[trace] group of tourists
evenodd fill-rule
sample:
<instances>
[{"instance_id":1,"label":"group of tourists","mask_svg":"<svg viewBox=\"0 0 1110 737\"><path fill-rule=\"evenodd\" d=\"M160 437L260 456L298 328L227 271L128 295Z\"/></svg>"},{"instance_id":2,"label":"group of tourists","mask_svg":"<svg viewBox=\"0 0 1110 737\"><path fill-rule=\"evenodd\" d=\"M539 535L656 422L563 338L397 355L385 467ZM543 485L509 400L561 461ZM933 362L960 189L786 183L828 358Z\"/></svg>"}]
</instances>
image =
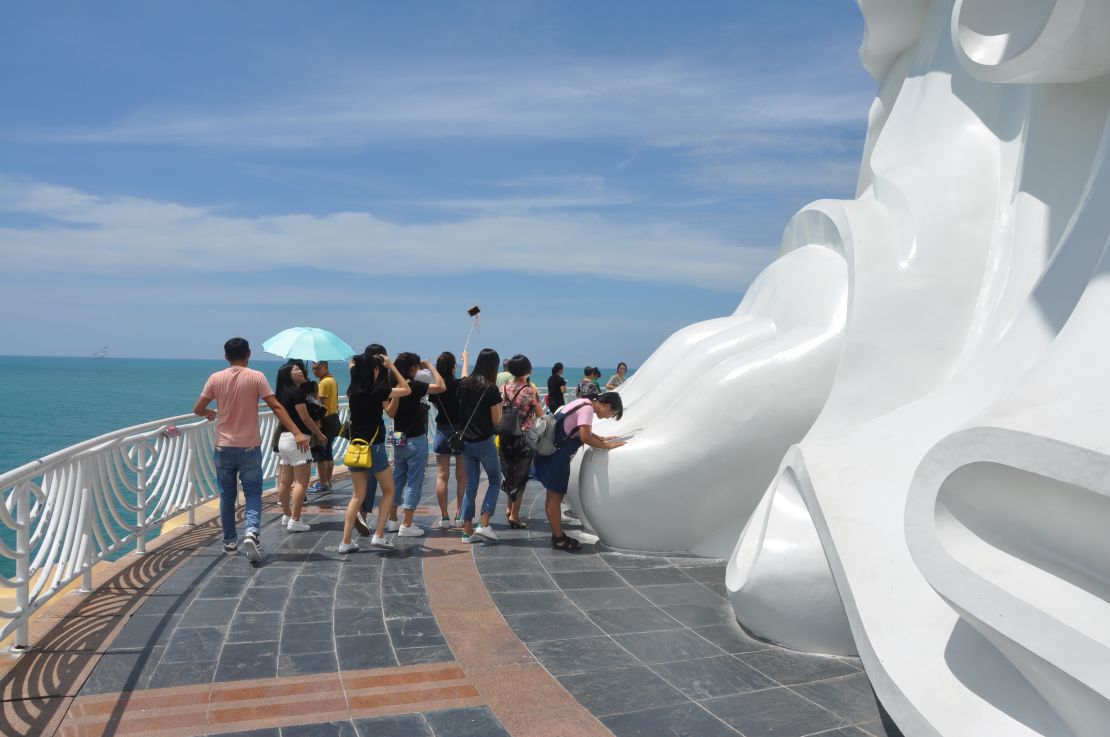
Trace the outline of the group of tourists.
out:
<instances>
[{"instance_id":1,"label":"group of tourists","mask_svg":"<svg viewBox=\"0 0 1110 737\"><path fill-rule=\"evenodd\" d=\"M311 529L300 517L307 497L311 463L318 463L319 480L312 490L319 496L330 492L333 469L332 444L339 435L369 444L368 465L349 468L353 490L345 515L341 554L359 550L354 533L369 537L371 547L387 550L394 546L386 533L412 538L426 534L414 521L429 454L428 429L429 405L436 408L432 453L436 456L436 495L440 516L432 529L460 531L462 542L497 541L492 521L502 489L508 497L506 524L515 530L528 528L519 513L527 480L537 478L546 490L545 508L554 548L573 552L581 545L561 527L561 503L569 485L571 459L582 445L608 450L624 444L621 440L592 433L593 418L622 417L623 405L616 389L625 379L628 367L622 362L602 393L599 370L589 366L573 400L566 402L562 363L553 366L545 405L531 380L532 362L519 353L503 362L495 349L482 349L470 371L468 352L461 353L461 368L452 352L443 352L434 363L406 351L391 360L383 345L372 344L349 361L348 424L341 427L338 410L338 386L327 362L316 362L311 369L318 381L310 381L304 363L294 358L279 369L274 392L263 373L249 368L250 346L244 338L231 338L224 346L229 367L210 376L193 411L217 423L214 457L220 491L220 511L225 552L234 553L240 548L234 514L239 483L245 492L246 526L242 547L252 561L261 560L260 527L262 479L261 439L258 424L258 403L263 400L279 421L269 447L279 456L278 497L283 513L281 524L291 534ZM554 453L539 456L525 441L525 433L547 413L554 413ZM448 495L453 462L456 491L454 518L449 514ZM369 525L378 485L382 491L374 530ZM489 481L479 508L477 494L482 470ZM394 448L392 467L386 452L387 441ZM385 415L393 419L393 431L386 433Z\"/></svg>"}]
</instances>

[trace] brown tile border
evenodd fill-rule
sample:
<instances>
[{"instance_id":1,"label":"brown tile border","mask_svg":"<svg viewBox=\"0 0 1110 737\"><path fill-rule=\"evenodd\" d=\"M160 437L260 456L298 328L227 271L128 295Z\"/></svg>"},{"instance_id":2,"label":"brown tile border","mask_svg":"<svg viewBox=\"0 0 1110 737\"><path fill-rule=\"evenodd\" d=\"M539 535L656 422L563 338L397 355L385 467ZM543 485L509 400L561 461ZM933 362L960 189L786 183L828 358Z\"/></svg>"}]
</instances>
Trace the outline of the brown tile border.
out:
<instances>
[{"instance_id":1,"label":"brown tile border","mask_svg":"<svg viewBox=\"0 0 1110 737\"><path fill-rule=\"evenodd\" d=\"M456 537L429 537L424 546L447 554L424 557L423 564L426 590L432 610L462 670L479 695L513 737L543 737L550 734L552 725L559 724L559 731L589 737L612 737L612 733L591 714L540 665L506 622L483 584L473 557L473 549ZM468 555L450 555L465 550Z\"/></svg>"}]
</instances>

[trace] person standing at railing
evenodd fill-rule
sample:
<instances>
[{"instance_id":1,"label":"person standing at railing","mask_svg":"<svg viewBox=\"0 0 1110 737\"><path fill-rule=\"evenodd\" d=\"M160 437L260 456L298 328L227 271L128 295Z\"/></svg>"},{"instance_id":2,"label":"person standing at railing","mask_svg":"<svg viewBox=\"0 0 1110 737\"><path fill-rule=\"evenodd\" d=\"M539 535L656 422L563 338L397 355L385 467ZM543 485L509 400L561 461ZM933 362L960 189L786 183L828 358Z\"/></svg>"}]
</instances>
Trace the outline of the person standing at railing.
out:
<instances>
[{"instance_id":1,"label":"person standing at railing","mask_svg":"<svg viewBox=\"0 0 1110 737\"><path fill-rule=\"evenodd\" d=\"M425 531L413 522L416 508L420 500L428 456L428 444L427 429L428 406L423 400L424 396L440 394L446 389L443 379L429 361L420 359L420 355L410 352L401 352L393 363L398 372L404 376L411 391L408 395L400 398L394 420L394 430L390 439L394 447L393 475L395 490L401 494L401 508L403 516L398 532L400 537L420 537ZM421 367L430 371L434 382L430 384L416 379L417 369Z\"/></svg>"},{"instance_id":2,"label":"person standing at railing","mask_svg":"<svg viewBox=\"0 0 1110 737\"><path fill-rule=\"evenodd\" d=\"M567 380L563 377L564 365L560 362L556 362L552 368L552 372L547 381L547 396L546 401L548 409L553 413L565 404L564 389L567 385Z\"/></svg>"},{"instance_id":3,"label":"person standing at railing","mask_svg":"<svg viewBox=\"0 0 1110 737\"><path fill-rule=\"evenodd\" d=\"M243 489L246 511L246 532L243 546L248 556L254 562L261 560L262 551L258 536L261 522L262 462L258 407L260 400L266 403L282 425L290 431L294 444L303 451L308 451L309 440L277 400L262 372L247 368L251 353L248 341L242 338L232 338L225 343L225 357L230 367L210 375L193 409L194 413L216 423L216 441L214 459L220 491L220 513L225 553L233 554L239 549L235 513L239 483ZM208 407L214 400L218 408L214 411Z\"/></svg>"},{"instance_id":4,"label":"person standing at railing","mask_svg":"<svg viewBox=\"0 0 1110 737\"><path fill-rule=\"evenodd\" d=\"M610 391L616 389L624 383L628 369L627 364L623 362L620 362L617 367L617 373L610 378L606 384L606 390Z\"/></svg>"},{"instance_id":5,"label":"person standing at railing","mask_svg":"<svg viewBox=\"0 0 1110 737\"><path fill-rule=\"evenodd\" d=\"M289 533L305 532L312 528L300 519L306 495L311 466L311 453L297 446L290 431L282 431L278 439L279 468L278 472L277 491L283 512L282 522ZM280 404L292 418L300 432L315 437L320 444L326 441L326 437L313 420L307 406L307 398L303 388L307 380L303 368L291 362L281 367L278 373L276 393Z\"/></svg>"},{"instance_id":6,"label":"person standing at railing","mask_svg":"<svg viewBox=\"0 0 1110 737\"><path fill-rule=\"evenodd\" d=\"M437 409L435 418L436 429L433 447L437 463L436 494L442 518L432 526L437 529L450 529L452 525L448 509L448 489L451 459L455 458L456 504L454 526L458 527L461 523L461 509L467 482L466 470L461 458L461 453L451 449L449 439L457 431L462 430L462 423L459 419L460 409L458 393L460 379L455 376L457 366L455 356L450 352L444 352L437 359L436 366L445 383L445 391L428 399ZM468 377L468 353L464 350L461 354L462 362L461 379Z\"/></svg>"},{"instance_id":7,"label":"person standing at railing","mask_svg":"<svg viewBox=\"0 0 1110 737\"><path fill-rule=\"evenodd\" d=\"M317 361L311 369L318 380L318 398L323 403L327 413L324 419L322 428L327 440L320 450L317 466L318 472L318 481L309 491L311 495L325 495L331 491L331 481L334 469L333 450L334 442L340 431L339 407L338 403L339 395L336 379L330 374L328 361Z\"/></svg>"},{"instance_id":8,"label":"person standing at railing","mask_svg":"<svg viewBox=\"0 0 1110 737\"><path fill-rule=\"evenodd\" d=\"M350 412L350 440L365 440L370 446L371 467L349 467L353 493L345 513L342 543L338 549L340 553L356 552L359 548L352 540L352 534L368 488L368 480L373 478L383 487L376 532L371 539L371 546L387 550L393 547L392 542L385 538L386 525L394 494L394 485L384 442L384 425L382 417L384 406L410 393L409 385L386 356L360 354L353 357L350 364L351 380L347 393ZM390 370L397 380L396 386L392 387L378 379Z\"/></svg>"}]
</instances>

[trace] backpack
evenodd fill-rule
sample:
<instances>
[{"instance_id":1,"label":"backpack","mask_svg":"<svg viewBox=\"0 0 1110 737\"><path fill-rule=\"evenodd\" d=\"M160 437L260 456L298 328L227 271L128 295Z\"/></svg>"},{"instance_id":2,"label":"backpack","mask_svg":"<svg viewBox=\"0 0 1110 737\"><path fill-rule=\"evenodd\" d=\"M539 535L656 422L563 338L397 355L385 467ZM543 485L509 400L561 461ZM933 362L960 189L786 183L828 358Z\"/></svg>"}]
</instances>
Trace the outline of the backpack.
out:
<instances>
[{"instance_id":1,"label":"backpack","mask_svg":"<svg viewBox=\"0 0 1110 737\"><path fill-rule=\"evenodd\" d=\"M535 420L529 429L523 432L523 442L528 449L539 456L548 456L553 455L560 445L556 443L556 433L558 425L565 417L564 409L571 405L566 405L551 415L546 415Z\"/></svg>"},{"instance_id":2,"label":"backpack","mask_svg":"<svg viewBox=\"0 0 1110 737\"><path fill-rule=\"evenodd\" d=\"M530 387L525 383L512 398L507 397L509 391L505 388L501 406L501 418L496 428L496 433L503 436L515 437L521 435L522 429L522 420L520 408L516 405L516 401L524 390Z\"/></svg>"}]
</instances>

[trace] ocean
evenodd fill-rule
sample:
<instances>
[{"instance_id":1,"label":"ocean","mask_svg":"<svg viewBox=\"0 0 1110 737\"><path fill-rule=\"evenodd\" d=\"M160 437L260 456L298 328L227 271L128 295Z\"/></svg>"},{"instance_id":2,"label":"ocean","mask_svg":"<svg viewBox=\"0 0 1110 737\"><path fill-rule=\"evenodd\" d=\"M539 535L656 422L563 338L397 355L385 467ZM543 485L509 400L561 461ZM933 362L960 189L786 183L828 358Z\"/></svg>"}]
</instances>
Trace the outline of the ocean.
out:
<instances>
[{"instance_id":1,"label":"ocean","mask_svg":"<svg viewBox=\"0 0 1110 737\"><path fill-rule=\"evenodd\" d=\"M224 360L211 360L0 356L0 372L11 378L17 390L0 418L0 474L74 444L120 428L190 412L208 375L227 366ZM273 385L280 360L254 360L250 365L266 373ZM532 380L544 390L551 367L535 367ZM571 388L582 378L582 367L566 367L564 374ZM335 371L342 392L346 387L346 370ZM615 372L615 368L602 368L603 383Z\"/></svg>"}]
</instances>

